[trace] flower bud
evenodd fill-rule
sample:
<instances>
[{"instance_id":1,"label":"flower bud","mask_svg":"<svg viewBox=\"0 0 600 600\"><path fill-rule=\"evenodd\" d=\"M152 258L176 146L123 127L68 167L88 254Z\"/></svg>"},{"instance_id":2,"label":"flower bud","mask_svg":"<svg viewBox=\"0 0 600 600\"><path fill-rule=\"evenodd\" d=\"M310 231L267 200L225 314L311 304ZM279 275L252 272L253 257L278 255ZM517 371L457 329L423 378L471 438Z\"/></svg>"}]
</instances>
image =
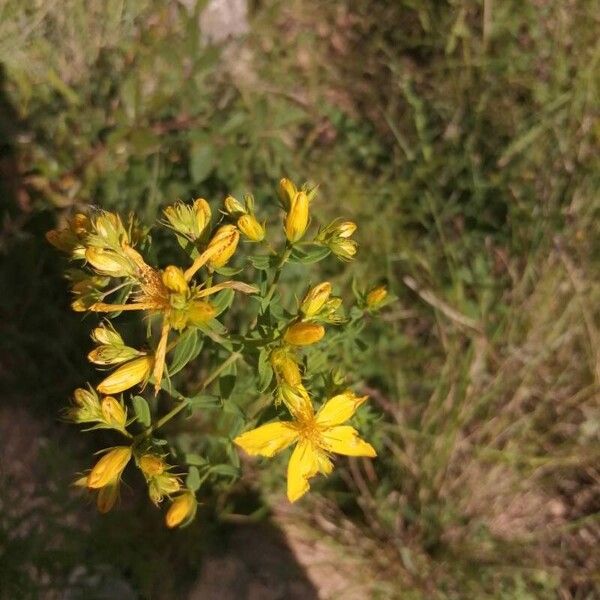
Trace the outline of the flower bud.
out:
<instances>
[{"instance_id":1,"label":"flower bud","mask_svg":"<svg viewBox=\"0 0 600 600\"><path fill-rule=\"evenodd\" d=\"M338 225L336 231L337 235L342 238L348 238L352 236L356 230L357 226L354 222L346 221Z\"/></svg>"},{"instance_id":2,"label":"flower bud","mask_svg":"<svg viewBox=\"0 0 600 600\"><path fill-rule=\"evenodd\" d=\"M305 191L300 191L295 196L292 201L284 223L284 229L288 240L292 243L299 241L303 236L308 226L309 216L309 201Z\"/></svg>"},{"instance_id":3,"label":"flower bud","mask_svg":"<svg viewBox=\"0 0 600 600\"><path fill-rule=\"evenodd\" d=\"M91 336L93 341L99 344L119 346L124 344L123 340L119 333L115 330L109 322L105 322L93 329Z\"/></svg>"},{"instance_id":4,"label":"flower bud","mask_svg":"<svg viewBox=\"0 0 600 600\"><path fill-rule=\"evenodd\" d=\"M279 386L279 396L295 419L301 419L312 413L312 404L306 388L301 383L294 385L290 385L284 382Z\"/></svg>"},{"instance_id":5,"label":"flower bud","mask_svg":"<svg viewBox=\"0 0 600 600\"><path fill-rule=\"evenodd\" d=\"M329 298L332 290L332 285L328 282L324 282L314 287L307 293L302 301L300 308L301 312L307 317L312 317L319 313Z\"/></svg>"},{"instance_id":6,"label":"flower bud","mask_svg":"<svg viewBox=\"0 0 600 600\"><path fill-rule=\"evenodd\" d=\"M236 199L232 195L228 195L224 202L226 211L229 215L233 217L237 217L246 214L246 210L244 206Z\"/></svg>"},{"instance_id":7,"label":"flower bud","mask_svg":"<svg viewBox=\"0 0 600 600\"><path fill-rule=\"evenodd\" d=\"M172 528L185 524L192 520L196 512L197 506L197 502L193 493L189 491L186 491L176 497L168 511L165 518L167 527Z\"/></svg>"},{"instance_id":8,"label":"flower bud","mask_svg":"<svg viewBox=\"0 0 600 600\"><path fill-rule=\"evenodd\" d=\"M208 261L208 265L213 269L222 267L228 262L235 252L239 241L239 230L233 225L222 225L216 232L208 244L207 251L214 250L214 253Z\"/></svg>"},{"instance_id":9,"label":"flower bud","mask_svg":"<svg viewBox=\"0 0 600 600\"><path fill-rule=\"evenodd\" d=\"M46 240L57 249L68 254L72 254L76 247L80 245L77 237L68 229L54 229L46 232Z\"/></svg>"},{"instance_id":10,"label":"flower bud","mask_svg":"<svg viewBox=\"0 0 600 600\"><path fill-rule=\"evenodd\" d=\"M333 240L329 243L329 247L334 254L339 258L343 260L348 261L352 260L356 253L358 249L358 244L353 240L346 239L342 238L338 238Z\"/></svg>"},{"instance_id":11,"label":"flower bud","mask_svg":"<svg viewBox=\"0 0 600 600\"><path fill-rule=\"evenodd\" d=\"M81 238L89 232L91 228L91 224L90 220L86 214L80 213L76 213L71 219L69 225L72 232L79 238Z\"/></svg>"},{"instance_id":12,"label":"flower bud","mask_svg":"<svg viewBox=\"0 0 600 600\"><path fill-rule=\"evenodd\" d=\"M303 346L310 345L317 342L322 339L325 333L324 327L320 324L308 322L297 322L288 327L283 338L286 343L297 346Z\"/></svg>"},{"instance_id":13,"label":"flower bud","mask_svg":"<svg viewBox=\"0 0 600 600\"><path fill-rule=\"evenodd\" d=\"M85 252L85 258L100 274L115 277L125 277L132 274L132 270L130 262L124 257L118 254L114 251L92 246L87 248Z\"/></svg>"},{"instance_id":14,"label":"flower bud","mask_svg":"<svg viewBox=\"0 0 600 600\"><path fill-rule=\"evenodd\" d=\"M193 232L195 240L202 235L209 224L211 219L211 211L210 206L206 200L202 198L198 198L193 202L192 208L195 218Z\"/></svg>"},{"instance_id":15,"label":"flower bud","mask_svg":"<svg viewBox=\"0 0 600 600\"><path fill-rule=\"evenodd\" d=\"M79 388L74 391L73 406L67 408L64 412L66 418L71 421L77 423L86 423L95 422L102 419L102 413L99 399L96 393L92 390L88 390Z\"/></svg>"},{"instance_id":16,"label":"flower bud","mask_svg":"<svg viewBox=\"0 0 600 600\"><path fill-rule=\"evenodd\" d=\"M143 353L133 348L126 346L101 345L88 353L87 357L90 362L100 365L113 365L122 363L132 359Z\"/></svg>"},{"instance_id":17,"label":"flower bud","mask_svg":"<svg viewBox=\"0 0 600 600\"><path fill-rule=\"evenodd\" d=\"M114 394L119 393L147 380L151 373L154 361L153 356L143 356L123 365L117 369L97 386L97 390L104 394Z\"/></svg>"},{"instance_id":18,"label":"flower bud","mask_svg":"<svg viewBox=\"0 0 600 600\"><path fill-rule=\"evenodd\" d=\"M206 301L200 300L195 300L189 304L187 317L190 323L194 325L200 325L207 322L215 317L216 311L212 304Z\"/></svg>"},{"instance_id":19,"label":"flower bud","mask_svg":"<svg viewBox=\"0 0 600 600\"><path fill-rule=\"evenodd\" d=\"M103 418L106 424L117 429L124 429L127 417L126 411L122 404L118 402L113 396L106 396L101 403L101 410Z\"/></svg>"},{"instance_id":20,"label":"flower bud","mask_svg":"<svg viewBox=\"0 0 600 600\"><path fill-rule=\"evenodd\" d=\"M291 386L295 386L301 383L301 374L297 362L283 349L278 349L272 352L270 359L271 364L278 377Z\"/></svg>"},{"instance_id":21,"label":"flower bud","mask_svg":"<svg viewBox=\"0 0 600 600\"><path fill-rule=\"evenodd\" d=\"M119 494L119 487L118 483L107 485L99 489L96 501L98 511L103 514L107 513L112 509L118 498Z\"/></svg>"},{"instance_id":22,"label":"flower bud","mask_svg":"<svg viewBox=\"0 0 600 600\"><path fill-rule=\"evenodd\" d=\"M176 266L170 265L162 272L162 282L169 291L179 294L185 294L189 288L182 269Z\"/></svg>"},{"instance_id":23,"label":"flower bud","mask_svg":"<svg viewBox=\"0 0 600 600\"><path fill-rule=\"evenodd\" d=\"M369 292L366 297L366 303L368 308L375 308L382 304L388 295L388 291L386 286L378 286Z\"/></svg>"},{"instance_id":24,"label":"flower bud","mask_svg":"<svg viewBox=\"0 0 600 600\"><path fill-rule=\"evenodd\" d=\"M237 224L239 229L246 237L252 241L259 242L263 240L265 236L265 228L257 220L253 215L245 214L238 219Z\"/></svg>"},{"instance_id":25,"label":"flower bud","mask_svg":"<svg viewBox=\"0 0 600 600\"><path fill-rule=\"evenodd\" d=\"M290 180L286 178L282 178L279 183L278 193L279 197L282 207L286 212L290 209L292 201L297 193L297 189L294 183Z\"/></svg>"},{"instance_id":26,"label":"flower bud","mask_svg":"<svg viewBox=\"0 0 600 600\"><path fill-rule=\"evenodd\" d=\"M211 215L211 210L207 201L202 198L197 198L191 206L180 202L174 204L163 209L163 213L167 220L169 226L177 233L193 241L195 241L201 237L210 223Z\"/></svg>"},{"instance_id":27,"label":"flower bud","mask_svg":"<svg viewBox=\"0 0 600 600\"><path fill-rule=\"evenodd\" d=\"M88 488L94 489L98 489L110 484L117 482L130 459L132 455L132 450L130 446L119 446L106 453L94 466L88 476L87 481Z\"/></svg>"},{"instance_id":28,"label":"flower bud","mask_svg":"<svg viewBox=\"0 0 600 600\"><path fill-rule=\"evenodd\" d=\"M166 469L167 465L161 457L151 454L146 454L141 456L138 462L140 468L146 477L149 478L162 474Z\"/></svg>"},{"instance_id":29,"label":"flower bud","mask_svg":"<svg viewBox=\"0 0 600 600\"><path fill-rule=\"evenodd\" d=\"M108 246L115 247L119 247L124 243L128 243L129 239L126 231L122 223L120 216L111 212L103 211L100 215L96 217L93 223L93 227L97 236Z\"/></svg>"}]
</instances>

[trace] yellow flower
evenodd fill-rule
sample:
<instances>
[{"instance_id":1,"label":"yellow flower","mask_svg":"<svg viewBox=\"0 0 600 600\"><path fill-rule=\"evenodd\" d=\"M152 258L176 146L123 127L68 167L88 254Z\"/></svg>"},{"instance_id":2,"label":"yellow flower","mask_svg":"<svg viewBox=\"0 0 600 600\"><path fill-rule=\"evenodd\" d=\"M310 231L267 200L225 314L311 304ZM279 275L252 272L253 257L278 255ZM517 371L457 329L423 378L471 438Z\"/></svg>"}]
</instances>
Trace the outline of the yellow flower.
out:
<instances>
[{"instance_id":1,"label":"yellow flower","mask_svg":"<svg viewBox=\"0 0 600 600\"><path fill-rule=\"evenodd\" d=\"M236 437L233 441L248 454L271 457L294 443L297 443L289 461L287 475L287 495L290 502L295 502L309 490L309 480L319 472L329 475L334 467L329 456L332 452L343 455L375 457L377 453L372 446L360 438L357 431L353 427L341 424L347 421L367 398L359 397L349 391L329 399L315 415L307 394L298 394L300 402L296 407L293 421L269 423Z\"/></svg>"},{"instance_id":2,"label":"yellow flower","mask_svg":"<svg viewBox=\"0 0 600 600\"><path fill-rule=\"evenodd\" d=\"M319 313L331 295L332 287L329 282L324 282L314 287L307 293L302 301L300 308L301 312L307 317L312 317Z\"/></svg>"},{"instance_id":3,"label":"yellow flower","mask_svg":"<svg viewBox=\"0 0 600 600\"><path fill-rule=\"evenodd\" d=\"M322 339L325 333L325 330L323 326L319 324L307 322L297 322L288 327L283 338L286 343L297 346L301 346L310 345L317 342Z\"/></svg>"},{"instance_id":4,"label":"yellow flower","mask_svg":"<svg viewBox=\"0 0 600 600\"><path fill-rule=\"evenodd\" d=\"M207 253L210 253L210 257L207 262L210 267L214 269L222 267L228 262L235 252L239 241L239 230L233 225L223 225L217 231L209 243L207 249Z\"/></svg>"},{"instance_id":5,"label":"yellow flower","mask_svg":"<svg viewBox=\"0 0 600 600\"><path fill-rule=\"evenodd\" d=\"M388 291L386 286L380 286L375 288L368 293L366 297L366 303L369 308L376 308L385 300L388 295Z\"/></svg>"},{"instance_id":6,"label":"yellow flower","mask_svg":"<svg viewBox=\"0 0 600 600\"><path fill-rule=\"evenodd\" d=\"M287 239L292 243L299 241L303 236L308 226L309 218L309 200L307 195L303 190L296 194L291 202L290 207L285 219L284 228Z\"/></svg>"},{"instance_id":7,"label":"yellow flower","mask_svg":"<svg viewBox=\"0 0 600 600\"><path fill-rule=\"evenodd\" d=\"M143 356L123 365L117 369L97 386L98 391L104 394L114 394L119 393L147 380L152 370L154 360L152 356Z\"/></svg>"},{"instance_id":8,"label":"yellow flower","mask_svg":"<svg viewBox=\"0 0 600 600\"><path fill-rule=\"evenodd\" d=\"M185 524L192 520L195 514L197 507L197 502L193 493L189 491L186 491L176 497L168 511L165 518L167 527L172 528Z\"/></svg>"},{"instance_id":9,"label":"yellow flower","mask_svg":"<svg viewBox=\"0 0 600 600\"><path fill-rule=\"evenodd\" d=\"M120 446L114 448L105 454L93 467L87 478L87 487L93 489L98 489L117 482L120 478L122 473L132 456L132 450L130 446Z\"/></svg>"},{"instance_id":10,"label":"yellow flower","mask_svg":"<svg viewBox=\"0 0 600 600\"><path fill-rule=\"evenodd\" d=\"M162 272L162 282L169 291L179 294L185 294L189 288L182 269L176 266L170 265Z\"/></svg>"},{"instance_id":11,"label":"yellow flower","mask_svg":"<svg viewBox=\"0 0 600 600\"><path fill-rule=\"evenodd\" d=\"M118 402L113 396L106 396L101 403L101 409L102 415L106 424L119 429L124 429L125 423L126 425L127 415L126 410L122 404Z\"/></svg>"},{"instance_id":12,"label":"yellow flower","mask_svg":"<svg viewBox=\"0 0 600 600\"><path fill-rule=\"evenodd\" d=\"M301 374L297 362L288 352L283 349L277 349L270 355L270 362L277 376L286 383L292 386L300 385L301 381Z\"/></svg>"},{"instance_id":13,"label":"yellow flower","mask_svg":"<svg viewBox=\"0 0 600 600\"><path fill-rule=\"evenodd\" d=\"M237 225L239 229L246 237L252 241L259 242L263 240L265 236L265 230L264 226L260 224L254 216L249 214L245 214L237 220Z\"/></svg>"}]
</instances>

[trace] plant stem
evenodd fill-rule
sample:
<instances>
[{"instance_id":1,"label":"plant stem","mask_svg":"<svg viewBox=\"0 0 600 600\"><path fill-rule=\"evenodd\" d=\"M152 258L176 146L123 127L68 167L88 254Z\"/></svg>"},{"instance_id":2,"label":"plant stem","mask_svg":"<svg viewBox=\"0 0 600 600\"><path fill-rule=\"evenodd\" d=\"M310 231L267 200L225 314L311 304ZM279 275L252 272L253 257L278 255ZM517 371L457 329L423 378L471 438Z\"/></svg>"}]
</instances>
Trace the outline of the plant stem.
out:
<instances>
[{"instance_id":1,"label":"plant stem","mask_svg":"<svg viewBox=\"0 0 600 600\"><path fill-rule=\"evenodd\" d=\"M269 300L271 299L274 293L283 269L283 267L288 260L292 250L292 246L286 245L286 249L282 255L281 259L276 268L276 271L272 282L265 298Z\"/></svg>"},{"instance_id":2,"label":"plant stem","mask_svg":"<svg viewBox=\"0 0 600 600\"><path fill-rule=\"evenodd\" d=\"M152 425L143 433L143 437L147 437L152 433L163 426L172 419L190 404L187 400L182 400L167 413ZM228 357L225 361L214 370L210 374L204 381L197 391L203 391L228 367L242 357L242 353L236 352Z\"/></svg>"}]
</instances>

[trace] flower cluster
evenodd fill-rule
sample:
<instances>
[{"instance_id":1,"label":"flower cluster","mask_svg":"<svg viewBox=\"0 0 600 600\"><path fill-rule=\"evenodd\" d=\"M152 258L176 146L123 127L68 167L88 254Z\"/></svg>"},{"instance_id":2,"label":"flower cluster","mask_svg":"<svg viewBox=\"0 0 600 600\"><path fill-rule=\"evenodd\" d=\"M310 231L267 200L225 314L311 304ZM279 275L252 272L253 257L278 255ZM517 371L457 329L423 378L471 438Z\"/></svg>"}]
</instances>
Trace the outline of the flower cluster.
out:
<instances>
[{"instance_id":1,"label":"flower cluster","mask_svg":"<svg viewBox=\"0 0 600 600\"><path fill-rule=\"evenodd\" d=\"M290 419L268 422L243 433L247 422L239 421L222 443L234 443L250 455L273 456L295 443L288 467L288 497L293 503L309 489L309 479L318 473L329 474L333 467L332 454L375 457L375 449L360 438L356 429L346 423L367 399L347 389L336 389L316 411L308 391L320 376L315 367L308 367L311 349L325 342L329 327L344 332L391 300L384 286L356 294L356 305L347 318L341 297L334 295L331 281L310 287L292 312L284 308L285 290L279 279L287 263L312 264L331 254L346 262L355 256L358 246L352 238L357 225L340 219L319 228L315 237L307 240L317 188L306 184L300 188L286 178L279 184L279 202L284 212L283 229L275 228L274 245L267 237L267 221L257 218L254 196L246 194L241 202L232 196L225 198L222 211L214 215L208 202L200 197L190 204L179 202L165 208L160 224L172 231L189 262L156 267L146 257L155 255L148 232L131 216L125 219L114 213L99 210L74 215L63 228L49 231L46 239L69 256L75 265L67 271L74 296L72 310L106 315L90 332L94 345L87 358L100 369L109 370L96 385L77 389L64 417L89 429L112 430L127 442L104 450L90 471L75 482L95 494L99 511L110 511L119 497L121 477L128 465L134 465L144 479L152 504L170 503L165 518L168 527L182 526L192 521L197 511L197 492L206 480L237 477L237 457L226 449L234 464L216 464L207 449L205 457L192 453L193 461L177 451L177 433L170 441L156 433L186 409L189 414L202 405L197 396L187 396L174 390L172 378L204 350L202 364L208 371L199 390L207 393L238 361L248 364L255 389L244 387L246 397L269 393L275 409L288 412ZM146 342L131 344L116 327L120 313L134 311L145 318ZM239 333L231 333L220 320L239 293L254 299ZM213 393L203 400L207 407L227 407L230 397ZM170 456L188 465L187 476L168 463ZM232 277L248 269L255 275L253 284ZM237 252L242 241L250 251L244 264ZM266 406L252 421L265 420ZM169 410L160 414L166 401Z\"/></svg>"}]
</instances>

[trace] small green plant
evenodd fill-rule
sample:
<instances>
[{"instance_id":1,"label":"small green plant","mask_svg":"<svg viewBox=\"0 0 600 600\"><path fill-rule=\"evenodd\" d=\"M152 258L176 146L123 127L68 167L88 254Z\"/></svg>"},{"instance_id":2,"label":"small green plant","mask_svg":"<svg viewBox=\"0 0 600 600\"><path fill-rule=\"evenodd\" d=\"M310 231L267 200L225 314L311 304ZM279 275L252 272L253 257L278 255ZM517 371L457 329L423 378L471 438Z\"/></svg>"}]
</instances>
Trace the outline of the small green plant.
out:
<instances>
[{"instance_id":1,"label":"small green plant","mask_svg":"<svg viewBox=\"0 0 600 600\"><path fill-rule=\"evenodd\" d=\"M287 264L314 264L332 254L345 262L354 259L358 246L352 238L357 224L337 219L323 227L309 240L310 208L318 189L306 184L300 189L284 178L279 185L279 201L284 214L282 243L268 241L266 225L256 217L254 198L248 193L242 202L228 195L216 224L209 202L200 198L188 205L180 202L165 208L160 225L172 231L182 250L182 265L151 266L145 257L156 254L149 230L142 228L132 215L125 219L107 211L74 215L65 228L50 231L46 236L53 245L66 252L79 267L67 271L75 298L72 305L75 311L108 315L90 334L96 345L87 357L94 365L113 371L95 385L77 389L64 415L72 422L114 431L126 442L104 450L101 458L76 484L97 494L97 506L102 513L111 509L118 498L121 476L132 461L144 477L151 501L158 506L168 498L167 527L177 527L191 522L197 509L197 493L205 482L219 480L234 481L239 473L239 459L233 443L250 455L271 457L296 443L289 462L287 496L293 503L309 490L309 480L318 473L329 474L333 470L332 454L375 457L375 449L360 438L356 429L346 423L367 398L349 390L344 374L317 357L317 346L327 343L327 332L336 329L334 344L356 341L366 314L377 311L392 299L382 285L366 292L354 288L355 305L345 313L341 297L335 296L330 281L311 286L294 308L284 306L280 277ZM206 435L205 453L189 452L190 440L180 443L177 432L163 438L164 427L182 412L218 410L227 415L224 435ZM139 348L125 342L125 330L117 316L131 312L146 319L146 341ZM193 369L199 362L203 380L192 395L177 392L172 379L188 365ZM237 383L239 362L250 366L245 395L253 400L242 407L230 398L231 388ZM234 307L235 293L248 297L247 306L234 318L235 333L223 324L227 311ZM248 251L244 261L236 254L241 240ZM249 269L253 276L252 284L236 278ZM131 393L131 389L149 384L152 392ZM326 398L315 412L313 398ZM272 420L286 412L292 420ZM207 351L202 351L205 340L211 341ZM185 480L181 471L184 464L188 468Z\"/></svg>"}]
</instances>

